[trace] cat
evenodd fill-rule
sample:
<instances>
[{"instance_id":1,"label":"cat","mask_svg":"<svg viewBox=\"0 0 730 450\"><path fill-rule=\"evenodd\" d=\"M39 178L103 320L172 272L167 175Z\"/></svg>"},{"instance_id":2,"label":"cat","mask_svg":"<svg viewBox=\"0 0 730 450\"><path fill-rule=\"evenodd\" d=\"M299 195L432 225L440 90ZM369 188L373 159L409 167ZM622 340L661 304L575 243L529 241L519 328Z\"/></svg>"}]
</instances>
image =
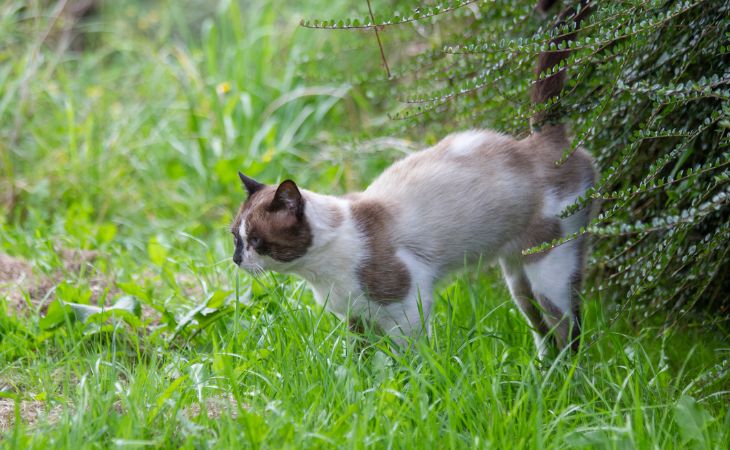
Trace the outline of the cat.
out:
<instances>
[{"instance_id":1,"label":"cat","mask_svg":"<svg viewBox=\"0 0 730 450\"><path fill-rule=\"evenodd\" d=\"M534 132L522 141L490 130L474 130L451 134L432 147L409 155L387 168L365 191L341 197L320 194L300 188L292 179L276 185L265 185L238 172L248 197L239 210L232 225L235 248L233 261L241 268L257 274L266 270L295 274L309 281L318 302L353 325L365 323L400 342L421 332L433 306L433 284L450 271L478 258L499 262L514 301L531 325L540 356L545 354L548 337L560 348L577 349L580 332L580 306L579 297L588 242L583 236L540 253L523 256L522 250L577 232L589 222L593 209L590 205L564 219L559 214L594 184L596 175L591 155L579 148L561 166L555 164L570 145L564 125L553 122L549 108L533 117ZM549 77L536 80L532 95L533 104L541 104L561 93L566 75L563 69ZM568 51L546 51L538 56L537 75L565 60ZM571 15L578 24L588 8L562 13L561 20ZM575 33L558 35L554 43L574 38Z\"/></svg>"}]
</instances>

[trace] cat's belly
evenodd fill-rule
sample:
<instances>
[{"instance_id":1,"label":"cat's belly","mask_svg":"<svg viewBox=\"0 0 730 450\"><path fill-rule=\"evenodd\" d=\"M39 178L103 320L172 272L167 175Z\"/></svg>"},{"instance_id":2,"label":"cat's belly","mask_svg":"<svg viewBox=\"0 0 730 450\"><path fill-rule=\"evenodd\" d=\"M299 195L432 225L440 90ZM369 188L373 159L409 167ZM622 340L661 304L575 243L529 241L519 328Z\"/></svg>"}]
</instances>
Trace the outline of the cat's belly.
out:
<instances>
[{"instance_id":1,"label":"cat's belly","mask_svg":"<svg viewBox=\"0 0 730 450\"><path fill-rule=\"evenodd\" d=\"M342 319L362 316L363 311L368 310L367 305L368 301L358 282L352 282L339 285L332 283L314 283L310 282L315 299L319 304Z\"/></svg>"},{"instance_id":2,"label":"cat's belly","mask_svg":"<svg viewBox=\"0 0 730 450\"><path fill-rule=\"evenodd\" d=\"M390 321L396 320L400 314L393 311L405 308L411 311L412 315L417 315L418 308L417 303L422 301L430 304L434 279L437 275L435 268L407 249L403 248L397 248L394 255L405 268L402 280L394 280L392 276L388 276L381 280L371 280L375 282L389 283L395 281L407 284L402 288L397 289L399 295L388 299L384 299L368 294L368 286L356 273L348 277L346 283L344 278L338 283L324 283L310 282L316 301L331 312L344 319L359 318L382 326Z\"/></svg>"}]
</instances>

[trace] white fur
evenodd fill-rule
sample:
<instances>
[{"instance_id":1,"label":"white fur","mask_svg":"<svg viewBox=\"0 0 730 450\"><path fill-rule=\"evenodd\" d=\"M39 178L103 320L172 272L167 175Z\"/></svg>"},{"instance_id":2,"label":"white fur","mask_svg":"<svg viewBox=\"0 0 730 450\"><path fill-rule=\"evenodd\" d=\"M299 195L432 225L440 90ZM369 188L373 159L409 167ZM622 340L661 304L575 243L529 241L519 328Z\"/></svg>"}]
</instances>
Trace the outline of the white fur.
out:
<instances>
[{"instance_id":1,"label":"white fur","mask_svg":"<svg viewBox=\"0 0 730 450\"><path fill-rule=\"evenodd\" d=\"M365 244L352 217L348 202L341 199L323 196L303 190L307 203L305 211L306 217L312 229L313 241L312 245L293 272L305 278L311 283L317 300L320 304L327 305L328 309L342 317L359 314L367 306L358 282L356 268L366 253ZM342 223L336 228L331 227L333 208L342 215Z\"/></svg>"},{"instance_id":2,"label":"white fur","mask_svg":"<svg viewBox=\"0 0 730 450\"><path fill-rule=\"evenodd\" d=\"M478 147L479 142L484 139L484 132L472 130L454 134L453 133L449 148L449 152L450 152L456 155L466 156L474 152Z\"/></svg>"},{"instance_id":3,"label":"white fur","mask_svg":"<svg viewBox=\"0 0 730 450\"><path fill-rule=\"evenodd\" d=\"M475 258L482 255L489 259L496 258L502 246L517 234L526 223L514 224L528 219L514 206L529 203L535 188L528 183L519 182L522 175L509 166L504 155L499 151L506 138L495 133L483 132L471 135L474 149L468 158L452 153L450 143L445 150L439 145L412 155L394 164L369 186L362 196L394 202L397 210L395 228L396 239L404 248L413 249L423 255L431 255L437 264L434 271L436 276L456 267L463 266L465 258Z\"/></svg>"},{"instance_id":4,"label":"white fur","mask_svg":"<svg viewBox=\"0 0 730 450\"><path fill-rule=\"evenodd\" d=\"M564 315L572 315L571 285L570 280L575 271L580 270L580 263L576 241L570 241L549 251L547 255L535 263L525 265L524 269L534 292L548 298ZM543 216L550 219L559 218L562 232L562 236L567 236L579 230L586 222L585 212L579 212L563 219L558 216L582 194L588 188L587 184L582 190L563 197L558 196L554 189L548 190L543 197L543 207L541 212Z\"/></svg>"},{"instance_id":5,"label":"white fur","mask_svg":"<svg viewBox=\"0 0 730 450\"><path fill-rule=\"evenodd\" d=\"M247 242L246 225L247 221L242 219L239 229L239 235L243 241L242 261L240 265L241 268L249 270L255 273L260 272L263 268L260 258Z\"/></svg>"},{"instance_id":6,"label":"white fur","mask_svg":"<svg viewBox=\"0 0 730 450\"><path fill-rule=\"evenodd\" d=\"M524 269L534 292L547 298L565 314L570 315L571 307L570 278L578 268L577 251L574 240L553 249L543 258L533 264L525 264Z\"/></svg>"},{"instance_id":7,"label":"white fur","mask_svg":"<svg viewBox=\"0 0 730 450\"><path fill-rule=\"evenodd\" d=\"M515 299L524 294L519 292L522 286L529 285L529 280L525 280L526 276L522 268L502 258L500 262L505 280L508 286L511 296ZM541 335L537 331L533 330L533 335L538 354L542 358L546 353L547 349L545 343L545 337ZM530 319L524 310L520 307L518 301L518 309L529 323Z\"/></svg>"},{"instance_id":8,"label":"white fur","mask_svg":"<svg viewBox=\"0 0 730 450\"><path fill-rule=\"evenodd\" d=\"M317 301L341 317L359 317L376 322L383 331L397 337L417 334L429 316L433 301L432 289L436 279L451 269L463 266L465 261L483 256L488 262L500 258L521 260L519 242L537 215L554 218L582 192L560 199L552 188L546 188L544 161L532 156L550 152L546 160L555 161L562 153L562 146L538 141L517 141L507 136L487 131L471 131L450 136L434 147L413 154L395 163L383 173L355 200L323 195L304 190L305 216L312 230L313 242L305 255L290 263L281 263L247 250L243 264L259 265L265 269L298 274L311 283ZM378 303L366 298L358 278L358 270L368 256L368 242L352 216L351 205L352 201L373 201L388 206L393 218L388 230L398 258L409 270L411 285L405 298L396 302ZM566 244L550 251L547 256L523 268L534 291L546 297L567 315L571 310L570 276L579 268L576 245ZM575 230L582 218L560 220L564 233ZM241 225L241 236L245 239L245 217ZM535 341L541 346L542 340L538 335ZM515 160L515 154L522 155L522 160Z\"/></svg>"}]
</instances>

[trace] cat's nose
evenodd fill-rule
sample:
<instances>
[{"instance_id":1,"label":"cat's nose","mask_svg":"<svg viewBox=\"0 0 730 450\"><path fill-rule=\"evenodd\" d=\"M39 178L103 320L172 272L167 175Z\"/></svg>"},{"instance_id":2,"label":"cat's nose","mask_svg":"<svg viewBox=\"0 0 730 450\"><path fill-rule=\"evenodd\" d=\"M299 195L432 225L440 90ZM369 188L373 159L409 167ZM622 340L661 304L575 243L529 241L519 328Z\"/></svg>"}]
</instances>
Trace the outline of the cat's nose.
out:
<instances>
[{"instance_id":1,"label":"cat's nose","mask_svg":"<svg viewBox=\"0 0 730 450\"><path fill-rule=\"evenodd\" d=\"M240 265L242 261L242 257L240 253L237 253L233 255L233 260L236 265Z\"/></svg>"}]
</instances>

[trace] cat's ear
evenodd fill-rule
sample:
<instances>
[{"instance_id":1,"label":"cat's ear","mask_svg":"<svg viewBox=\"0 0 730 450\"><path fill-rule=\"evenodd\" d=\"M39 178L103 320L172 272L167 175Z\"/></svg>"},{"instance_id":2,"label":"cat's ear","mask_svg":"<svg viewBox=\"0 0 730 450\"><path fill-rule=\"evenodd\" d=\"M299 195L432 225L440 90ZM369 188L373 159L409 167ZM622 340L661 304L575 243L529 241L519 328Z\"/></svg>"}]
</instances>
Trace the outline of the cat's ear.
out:
<instances>
[{"instance_id":1,"label":"cat's ear","mask_svg":"<svg viewBox=\"0 0 730 450\"><path fill-rule=\"evenodd\" d=\"M254 180L248 177L239 171L238 174L249 196L253 195L256 192L263 188L265 185Z\"/></svg>"},{"instance_id":2,"label":"cat's ear","mask_svg":"<svg viewBox=\"0 0 730 450\"><path fill-rule=\"evenodd\" d=\"M300 191L294 181L290 180L285 180L278 187L270 207L275 210L285 209L296 215L298 219L302 219L304 208L304 201Z\"/></svg>"}]
</instances>

